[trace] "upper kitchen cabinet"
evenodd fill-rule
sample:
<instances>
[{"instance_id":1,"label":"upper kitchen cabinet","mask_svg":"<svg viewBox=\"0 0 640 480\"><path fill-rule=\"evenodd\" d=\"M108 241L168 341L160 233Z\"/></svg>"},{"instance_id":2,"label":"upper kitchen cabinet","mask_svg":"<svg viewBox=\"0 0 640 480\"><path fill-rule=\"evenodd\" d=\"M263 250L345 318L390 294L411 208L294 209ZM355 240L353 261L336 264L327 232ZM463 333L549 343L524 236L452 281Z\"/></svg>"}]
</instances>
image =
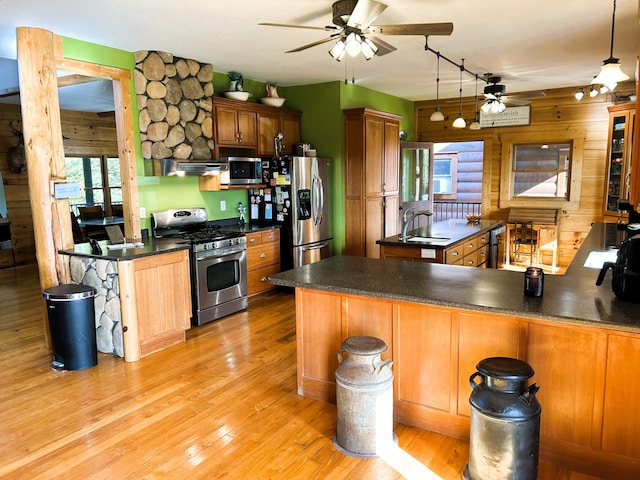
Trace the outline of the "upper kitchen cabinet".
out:
<instances>
[{"instance_id":1,"label":"upper kitchen cabinet","mask_svg":"<svg viewBox=\"0 0 640 480\"><path fill-rule=\"evenodd\" d=\"M608 106L610 119L609 124L609 136L607 156L607 164L603 213L604 221L614 222L618 220L619 215L618 208L618 201L630 199L630 191L632 172L632 163L633 135L635 119L635 103Z\"/></svg>"},{"instance_id":2,"label":"upper kitchen cabinet","mask_svg":"<svg viewBox=\"0 0 640 480\"><path fill-rule=\"evenodd\" d=\"M214 98L213 106L214 110L214 134L216 154L214 158L219 158L219 147L246 148L255 148L257 143L257 115L255 111L249 108L244 108L246 104L219 98Z\"/></svg>"},{"instance_id":3,"label":"upper kitchen cabinet","mask_svg":"<svg viewBox=\"0 0 640 480\"><path fill-rule=\"evenodd\" d=\"M401 116L364 108L344 110L345 128L345 184L346 190L345 235L346 241L345 254L380 258L380 250L375 241L398 233L399 199L399 162L400 150L399 127Z\"/></svg>"},{"instance_id":4,"label":"upper kitchen cabinet","mask_svg":"<svg viewBox=\"0 0 640 480\"><path fill-rule=\"evenodd\" d=\"M300 143L301 139L301 112L296 110L271 108L267 111L258 111L258 155L275 155L274 139L279 132L283 134L284 149L283 153L286 155L293 155L294 144Z\"/></svg>"},{"instance_id":5,"label":"upper kitchen cabinet","mask_svg":"<svg viewBox=\"0 0 640 480\"><path fill-rule=\"evenodd\" d=\"M220 158L230 156L269 156L274 155L274 138L279 133L283 134L285 147L284 154L292 154L294 144L301 142L301 120L302 112L297 110L280 108L218 97L214 97L213 101L214 117L214 135L215 143L214 158Z\"/></svg>"}]
</instances>

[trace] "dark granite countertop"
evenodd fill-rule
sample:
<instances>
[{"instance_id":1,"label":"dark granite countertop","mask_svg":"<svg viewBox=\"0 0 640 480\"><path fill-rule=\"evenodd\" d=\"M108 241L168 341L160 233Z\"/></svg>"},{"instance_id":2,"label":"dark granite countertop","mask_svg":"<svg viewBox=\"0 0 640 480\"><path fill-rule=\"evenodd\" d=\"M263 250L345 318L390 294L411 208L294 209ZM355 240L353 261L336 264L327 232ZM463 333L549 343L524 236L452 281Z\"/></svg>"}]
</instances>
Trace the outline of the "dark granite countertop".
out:
<instances>
[{"instance_id":1,"label":"dark granite countertop","mask_svg":"<svg viewBox=\"0 0 640 480\"><path fill-rule=\"evenodd\" d=\"M400 240L398 235L387 237L376 242L378 244L385 245L411 247L425 247L437 249L445 249L453 246L472 236L484 233L503 225L503 222L498 220L482 220L478 223L470 223L463 219L451 219L435 223L429 226L419 228L408 232L409 236L409 240ZM425 241L414 241L410 239L413 237L420 237L441 238L445 240Z\"/></svg>"},{"instance_id":2,"label":"dark granite countertop","mask_svg":"<svg viewBox=\"0 0 640 480\"><path fill-rule=\"evenodd\" d=\"M111 250L107 248L109 241L98 241L103 253L98 255L91 253L91 247L89 243L74 244L74 250L70 251L59 251L60 254L68 255L72 255L116 261L125 261L152 255L167 253L180 250L189 249L189 243L181 243L168 239L147 239L141 247L128 247L123 249Z\"/></svg>"},{"instance_id":3,"label":"dark granite countertop","mask_svg":"<svg viewBox=\"0 0 640 480\"><path fill-rule=\"evenodd\" d=\"M428 263L384 260L345 256L330 257L319 262L273 275L269 280L275 285L310 288L318 290L425 304L437 305L565 323L640 333L640 304L621 301L612 292L610 274L600 288L594 284L600 270L583 266L590 251L606 249L609 245L618 245L625 233L617 231L615 224L595 224L564 275L545 275L543 297L524 297L524 275L520 272Z\"/></svg>"}]
</instances>

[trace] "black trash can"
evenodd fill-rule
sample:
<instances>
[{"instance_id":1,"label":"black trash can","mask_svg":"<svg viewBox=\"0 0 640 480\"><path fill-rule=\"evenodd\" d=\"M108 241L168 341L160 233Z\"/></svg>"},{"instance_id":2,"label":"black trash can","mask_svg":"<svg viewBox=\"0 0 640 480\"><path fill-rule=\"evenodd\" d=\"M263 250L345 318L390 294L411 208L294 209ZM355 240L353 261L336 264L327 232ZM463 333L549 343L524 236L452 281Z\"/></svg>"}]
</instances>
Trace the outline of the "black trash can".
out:
<instances>
[{"instance_id":1,"label":"black trash can","mask_svg":"<svg viewBox=\"0 0 640 480\"><path fill-rule=\"evenodd\" d=\"M43 295L46 300L53 352L52 368L62 370L80 370L97 365L97 354L94 297L97 289L86 285L76 284L64 284L45 289Z\"/></svg>"}]
</instances>

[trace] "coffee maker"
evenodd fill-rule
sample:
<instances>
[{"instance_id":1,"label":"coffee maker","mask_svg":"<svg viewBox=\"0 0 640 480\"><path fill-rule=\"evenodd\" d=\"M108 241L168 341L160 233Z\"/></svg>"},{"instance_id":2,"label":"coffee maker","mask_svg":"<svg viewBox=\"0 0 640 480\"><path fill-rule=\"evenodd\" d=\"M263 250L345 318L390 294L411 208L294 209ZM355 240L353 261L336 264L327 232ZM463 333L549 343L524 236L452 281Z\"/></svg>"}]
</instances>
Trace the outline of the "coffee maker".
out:
<instances>
[{"instance_id":1,"label":"coffee maker","mask_svg":"<svg viewBox=\"0 0 640 480\"><path fill-rule=\"evenodd\" d=\"M597 278L596 285L601 285L608 270L612 269L612 290L617 297L623 300L634 302L640 302L640 234L626 239L620 245L616 262L605 262Z\"/></svg>"}]
</instances>

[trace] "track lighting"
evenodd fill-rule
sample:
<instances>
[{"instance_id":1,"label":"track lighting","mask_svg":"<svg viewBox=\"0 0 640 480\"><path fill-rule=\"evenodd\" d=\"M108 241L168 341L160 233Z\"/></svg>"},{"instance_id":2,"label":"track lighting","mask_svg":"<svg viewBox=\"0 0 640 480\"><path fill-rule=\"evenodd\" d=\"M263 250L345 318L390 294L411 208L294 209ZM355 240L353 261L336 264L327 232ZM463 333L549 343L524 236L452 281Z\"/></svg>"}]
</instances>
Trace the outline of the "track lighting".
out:
<instances>
[{"instance_id":1,"label":"track lighting","mask_svg":"<svg viewBox=\"0 0 640 480\"><path fill-rule=\"evenodd\" d=\"M476 73L475 78L475 108L474 110L475 114L473 122L469 125L469 130L480 130L481 128L478 117L479 117L478 104L478 77Z\"/></svg>"},{"instance_id":2,"label":"track lighting","mask_svg":"<svg viewBox=\"0 0 640 480\"><path fill-rule=\"evenodd\" d=\"M584 96L584 90L585 89L581 88L574 94L576 100L581 101ZM593 87L592 88L593 90Z\"/></svg>"},{"instance_id":3,"label":"track lighting","mask_svg":"<svg viewBox=\"0 0 640 480\"><path fill-rule=\"evenodd\" d=\"M460 68L459 96L459 115L454 121L452 125L455 128L466 128L466 122L463 117L462 112L462 74L464 70L464 58L462 61Z\"/></svg>"},{"instance_id":4,"label":"track lighting","mask_svg":"<svg viewBox=\"0 0 640 480\"><path fill-rule=\"evenodd\" d=\"M611 91L613 91L619 82L630 79L628 75L621 71L621 66L618 58L613 58L614 34L615 20L616 0L613 0L613 9L611 35L610 57L606 59L603 62L600 73L591 81L591 84L597 84L604 85Z\"/></svg>"},{"instance_id":5,"label":"track lighting","mask_svg":"<svg viewBox=\"0 0 640 480\"><path fill-rule=\"evenodd\" d=\"M598 90L593 87L595 86L592 85L589 92L589 96L592 98L598 95Z\"/></svg>"}]
</instances>

